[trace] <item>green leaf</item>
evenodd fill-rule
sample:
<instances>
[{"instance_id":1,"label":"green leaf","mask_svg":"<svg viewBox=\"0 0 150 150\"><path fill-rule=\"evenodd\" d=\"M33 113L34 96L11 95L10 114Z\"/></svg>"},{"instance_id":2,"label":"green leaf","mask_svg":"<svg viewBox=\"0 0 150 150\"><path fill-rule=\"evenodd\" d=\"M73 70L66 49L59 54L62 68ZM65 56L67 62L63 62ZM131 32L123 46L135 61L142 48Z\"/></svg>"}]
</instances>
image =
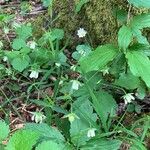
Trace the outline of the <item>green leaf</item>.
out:
<instances>
[{"instance_id":1,"label":"green leaf","mask_svg":"<svg viewBox=\"0 0 150 150\"><path fill-rule=\"evenodd\" d=\"M53 141L45 141L41 143L36 147L36 150L63 150L64 149L64 145L59 144Z\"/></svg>"},{"instance_id":2,"label":"green leaf","mask_svg":"<svg viewBox=\"0 0 150 150\"><path fill-rule=\"evenodd\" d=\"M23 148L23 150L31 150L32 148L36 143L39 137L38 133L37 133L33 130L19 130L13 134L9 141L8 146L7 144L6 150L20 150L20 148Z\"/></svg>"},{"instance_id":3,"label":"green leaf","mask_svg":"<svg viewBox=\"0 0 150 150\"><path fill-rule=\"evenodd\" d=\"M26 68L28 67L29 63L30 60L28 56L23 56L25 57L20 58L22 57L14 58L13 60L11 64L12 64L13 68L20 72L21 72Z\"/></svg>"},{"instance_id":4,"label":"green leaf","mask_svg":"<svg viewBox=\"0 0 150 150\"><path fill-rule=\"evenodd\" d=\"M9 127L4 121L0 120L0 142L1 144L2 140L6 139L8 137L9 133L10 132Z\"/></svg>"},{"instance_id":5,"label":"green leaf","mask_svg":"<svg viewBox=\"0 0 150 150\"><path fill-rule=\"evenodd\" d=\"M24 47L26 47L26 44L24 40L22 39L14 39L13 41L12 48L16 50L18 50Z\"/></svg>"},{"instance_id":6,"label":"green leaf","mask_svg":"<svg viewBox=\"0 0 150 150\"><path fill-rule=\"evenodd\" d=\"M126 55L127 60L128 58L128 62L130 69L133 74L134 75L142 78L145 82L148 87L150 87L150 79L149 81L150 73L150 61L149 59L144 53L136 51L131 51L133 52L128 52Z\"/></svg>"},{"instance_id":7,"label":"green leaf","mask_svg":"<svg viewBox=\"0 0 150 150\"><path fill-rule=\"evenodd\" d=\"M97 92L95 95L99 103L94 103L93 101L93 104L96 111L97 109L97 112L102 122L104 128L108 130L110 126L110 124L107 124L107 121L113 117L116 116L117 103L116 102L112 96L113 95L111 95L104 91L100 91L102 92Z\"/></svg>"},{"instance_id":8,"label":"green leaf","mask_svg":"<svg viewBox=\"0 0 150 150\"><path fill-rule=\"evenodd\" d=\"M118 49L112 45L105 45L103 46L99 46L96 50L91 52L88 56L86 56L82 59L79 61L81 68L82 71L86 72L102 69L106 66L108 62L112 61L116 56L118 53Z\"/></svg>"},{"instance_id":9,"label":"green leaf","mask_svg":"<svg viewBox=\"0 0 150 150\"><path fill-rule=\"evenodd\" d=\"M143 14L136 16L131 20L130 25L132 29L133 30L138 29L142 29L148 27L150 27L150 13L145 13L147 14Z\"/></svg>"},{"instance_id":10,"label":"green leaf","mask_svg":"<svg viewBox=\"0 0 150 150\"><path fill-rule=\"evenodd\" d=\"M64 142L65 140L63 136L56 128L50 127L46 124L42 123L42 124L31 123L27 123L25 127L25 129L28 129L33 130L40 134L41 137L43 137L55 140L55 141L60 142L60 141Z\"/></svg>"},{"instance_id":11,"label":"green leaf","mask_svg":"<svg viewBox=\"0 0 150 150\"><path fill-rule=\"evenodd\" d=\"M123 87L127 89L133 89L131 90L138 88L139 84L140 86L140 82L139 78L130 73L124 74L126 73L124 73L120 75L119 80L118 78L115 82L116 85Z\"/></svg>"},{"instance_id":12,"label":"green leaf","mask_svg":"<svg viewBox=\"0 0 150 150\"><path fill-rule=\"evenodd\" d=\"M44 7L48 7L52 5L53 1L54 0L42 0L43 4Z\"/></svg>"},{"instance_id":13,"label":"green leaf","mask_svg":"<svg viewBox=\"0 0 150 150\"><path fill-rule=\"evenodd\" d=\"M32 30L31 26L23 25L22 26L17 28L16 31L17 34L20 39L24 39L25 40L30 37L32 36Z\"/></svg>"},{"instance_id":14,"label":"green leaf","mask_svg":"<svg viewBox=\"0 0 150 150\"><path fill-rule=\"evenodd\" d=\"M142 8L140 7L150 8L150 0L128 0L129 3L132 4L137 7Z\"/></svg>"},{"instance_id":15,"label":"green leaf","mask_svg":"<svg viewBox=\"0 0 150 150\"><path fill-rule=\"evenodd\" d=\"M86 143L89 139L87 136L88 128L89 130L92 126L94 129L97 118L97 116L94 112L93 114L93 110L91 102L89 100L82 98L78 98L77 102L76 100L72 107L73 111L79 118L80 119L76 118L71 124L70 129L71 140L75 145L80 146Z\"/></svg>"},{"instance_id":16,"label":"green leaf","mask_svg":"<svg viewBox=\"0 0 150 150\"><path fill-rule=\"evenodd\" d=\"M63 39L64 35L64 31L61 29L56 29L58 28L54 29L51 31L51 37L52 41L53 41L57 39L59 40Z\"/></svg>"},{"instance_id":17,"label":"green leaf","mask_svg":"<svg viewBox=\"0 0 150 150\"><path fill-rule=\"evenodd\" d=\"M115 140L100 139L91 139L87 144L87 145L81 147L81 150L119 150L122 142L119 140L117 140L113 139Z\"/></svg>"},{"instance_id":18,"label":"green leaf","mask_svg":"<svg viewBox=\"0 0 150 150\"><path fill-rule=\"evenodd\" d=\"M118 34L118 43L120 48L124 50L126 50L127 49L129 45L132 40L132 32L130 28L126 26L122 26L119 31Z\"/></svg>"},{"instance_id":19,"label":"green leaf","mask_svg":"<svg viewBox=\"0 0 150 150\"><path fill-rule=\"evenodd\" d=\"M75 12L78 13L80 11L84 4L88 3L90 0L80 0L76 5L76 7Z\"/></svg>"},{"instance_id":20,"label":"green leaf","mask_svg":"<svg viewBox=\"0 0 150 150\"><path fill-rule=\"evenodd\" d=\"M138 29L134 28L132 29L133 37L134 35L137 39L138 43L142 44L149 45L149 43L146 37L142 35L142 32Z\"/></svg>"}]
</instances>

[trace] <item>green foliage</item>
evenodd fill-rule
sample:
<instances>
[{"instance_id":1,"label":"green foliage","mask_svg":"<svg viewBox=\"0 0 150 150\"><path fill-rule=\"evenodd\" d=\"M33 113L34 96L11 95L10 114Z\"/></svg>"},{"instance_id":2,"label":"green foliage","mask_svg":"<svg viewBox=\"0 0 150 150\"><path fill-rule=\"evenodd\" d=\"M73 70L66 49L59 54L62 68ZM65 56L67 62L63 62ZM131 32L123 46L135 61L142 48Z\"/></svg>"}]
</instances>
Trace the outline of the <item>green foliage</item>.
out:
<instances>
[{"instance_id":1,"label":"green foliage","mask_svg":"<svg viewBox=\"0 0 150 150\"><path fill-rule=\"evenodd\" d=\"M126 26L122 26L119 31L118 34L118 43L119 47L123 49L125 51L129 45L132 40L132 32L130 28Z\"/></svg>"},{"instance_id":2,"label":"green foliage","mask_svg":"<svg viewBox=\"0 0 150 150\"><path fill-rule=\"evenodd\" d=\"M131 72L133 73L133 75L140 77L144 80L147 86L150 87L150 82L149 78L150 74L150 61L148 57L143 53L142 52L132 51L133 52L128 52L126 56L127 57Z\"/></svg>"},{"instance_id":3,"label":"green foliage","mask_svg":"<svg viewBox=\"0 0 150 150\"><path fill-rule=\"evenodd\" d=\"M6 148L6 150L20 150L20 148L23 148L23 150L31 150L32 148L36 143L39 137L39 135L35 132L31 130L20 130L18 131L14 134L13 135L10 139L8 144Z\"/></svg>"},{"instance_id":4,"label":"green foliage","mask_svg":"<svg viewBox=\"0 0 150 150\"><path fill-rule=\"evenodd\" d=\"M9 133L10 132L9 127L4 121L0 120L0 145L3 139L4 140L8 137Z\"/></svg>"},{"instance_id":5,"label":"green foliage","mask_svg":"<svg viewBox=\"0 0 150 150\"><path fill-rule=\"evenodd\" d=\"M95 150L100 149L115 150L119 149L124 140L130 144L130 149L137 149L146 150L143 142L149 129L149 118L141 122L140 121L135 125L130 124L126 126L123 120L127 112L135 112L140 115L143 108L138 101L144 98L150 87L150 61L149 42L147 37L143 35L143 28L150 28L150 13L143 13L136 16L130 15L130 7L128 13L121 8L116 8L113 15L118 19L117 25L119 29L118 36L114 38L113 44L106 43L105 45L100 45L95 49L92 45L92 39L90 38L89 31L84 31L89 35L78 40L80 45L72 45L76 48L74 52L70 52L70 47L67 45L70 41L65 37L64 29L52 24L61 16L56 16L58 9L53 14L53 4L56 1L48 0L42 0L44 7L48 7L48 14L50 17L50 24L48 29L41 29L45 32L38 38L33 36L31 23L18 25L11 28L11 24L7 24L11 19L10 15L0 15L1 25L4 31L4 37L7 36L7 41L0 41L0 79L3 78L0 82L2 84L6 81L13 81L11 85L4 84L4 87L0 85L0 98L4 96L5 101L1 104L1 111L5 114L5 106L13 106L11 112L14 108L16 114L21 118L23 112L15 108L21 103L25 104L25 112L31 114L31 120L35 121L35 114L38 114L41 123L25 123L25 126L11 134L8 126L4 121L0 121L0 145L1 149L12 150L44 150L54 149L59 150L72 150L76 149L87 150ZM127 0L136 7L142 7L149 8L149 0L141 1ZM76 4L74 18L85 4L92 1L86 0L74 1ZM16 36L13 40L9 39L6 30L7 28L14 31ZM118 103L124 103L124 114L120 116L116 114L119 110ZM33 109L28 110L28 103L37 107L36 112L29 112ZM21 96L17 99L21 101L18 105L14 100L21 92ZM134 132L137 127L141 129L140 135ZM109 32L108 28L104 26L104 32ZM3 142L8 139L9 142L4 145ZM40 118L41 114L47 119ZM5 119L9 120L7 114ZM9 46L4 44L9 42ZM16 83L10 88L14 82ZM92 19L95 19L93 15ZM8 52L7 48L10 48ZM33 77L35 80L31 80Z\"/></svg>"},{"instance_id":6,"label":"green foliage","mask_svg":"<svg viewBox=\"0 0 150 150\"><path fill-rule=\"evenodd\" d=\"M127 1L135 6L140 8L141 7L150 8L150 0L129 0Z\"/></svg>"},{"instance_id":7,"label":"green foliage","mask_svg":"<svg viewBox=\"0 0 150 150\"><path fill-rule=\"evenodd\" d=\"M75 12L78 13L80 11L84 4L88 3L90 1L88 0L80 0L76 5L76 7Z\"/></svg>"},{"instance_id":8,"label":"green foliage","mask_svg":"<svg viewBox=\"0 0 150 150\"><path fill-rule=\"evenodd\" d=\"M106 66L108 62L112 61L114 59L118 52L118 49L112 45L103 45L105 46L100 46L97 48L87 56L83 59L80 62L81 68L83 72L87 72L97 70L102 69Z\"/></svg>"}]
</instances>

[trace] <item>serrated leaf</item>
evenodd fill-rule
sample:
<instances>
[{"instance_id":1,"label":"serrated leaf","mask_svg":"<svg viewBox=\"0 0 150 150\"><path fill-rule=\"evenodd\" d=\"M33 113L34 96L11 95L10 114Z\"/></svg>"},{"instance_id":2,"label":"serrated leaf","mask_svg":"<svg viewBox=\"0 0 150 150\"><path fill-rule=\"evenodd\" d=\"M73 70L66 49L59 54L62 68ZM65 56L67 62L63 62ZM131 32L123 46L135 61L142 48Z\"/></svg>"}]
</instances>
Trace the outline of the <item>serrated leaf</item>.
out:
<instances>
[{"instance_id":1,"label":"serrated leaf","mask_svg":"<svg viewBox=\"0 0 150 150\"><path fill-rule=\"evenodd\" d=\"M148 57L143 53L138 51L131 51L133 52L128 52L126 55L127 60L128 58L128 63L131 71L133 74L134 75L142 78L148 87L150 87L150 79L149 81L150 73L150 61Z\"/></svg>"},{"instance_id":2,"label":"serrated leaf","mask_svg":"<svg viewBox=\"0 0 150 150\"><path fill-rule=\"evenodd\" d=\"M54 29L51 31L51 35L52 41L53 41L57 39L59 40L63 39L64 35L64 31L61 29L56 29L58 28Z\"/></svg>"},{"instance_id":3,"label":"serrated leaf","mask_svg":"<svg viewBox=\"0 0 150 150\"><path fill-rule=\"evenodd\" d=\"M150 13L145 13L134 17L131 21L130 25L133 30L138 29L142 29L148 27L150 27Z\"/></svg>"},{"instance_id":4,"label":"serrated leaf","mask_svg":"<svg viewBox=\"0 0 150 150\"><path fill-rule=\"evenodd\" d=\"M127 49L129 45L132 40L132 32L130 28L126 26L122 26L119 31L118 34L118 44L121 49L126 50Z\"/></svg>"},{"instance_id":5,"label":"serrated leaf","mask_svg":"<svg viewBox=\"0 0 150 150\"><path fill-rule=\"evenodd\" d=\"M80 11L84 4L88 3L90 0L80 0L76 5L76 7L75 12L78 13Z\"/></svg>"},{"instance_id":6,"label":"serrated leaf","mask_svg":"<svg viewBox=\"0 0 150 150\"><path fill-rule=\"evenodd\" d=\"M9 131L9 127L4 121L0 120L0 142L1 144L2 140L6 139L9 134L10 130Z\"/></svg>"},{"instance_id":7,"label":"serrated leaf","mask_svg":"<svg viewBox=\"0 0 150 150\"><path fill-rule=\"evenodd\" d=\"M27 123L25 127L25 129L28 129L33 130L40 134L41 136L42 137L49 138L54 140L58 142L62 141L63 143L65 140L63 136L60 132L60 130L59 132L56 128L50 127L46 124L42 123L42 124L31 123Z\"/></svg>"},{"instance_id":8,"label":"serrated leaf","mask_svg":"<svg viewBox=\"0 0 150 150\"><path fill-rule=\"evenodd\" d=\"M108 45L110 44L107 45L99 46L96 50L91 52L88 56L86 56L82 59L79 61L80 67L81 65L81 70L85 72L88 72L96 70L102 69L106 66L108 62L112 61L116 56L118 53L118 49L112 45Z\"/></svg>"},{"instance_id":9,"label":"serrated leaf","mask_svg":"<svg viewBox=\"0 0 150 150\"><path fill-rule=\"evenodd\" d=\"M14 133L10 139L6 148L6 150L21 150L19 149L23 148L23 150L31 150L32 148L36 143L39 137L39 134L37 133L33 130L18 130L18 131Z\"/></svg>"},{"instance_id":10,"label":"serrated leaf","mask_svg":"<svg viewBox=\"0 0 150 150\"><path fill-rule=\"evenodd\" d=\"M17 34L19 38L25 40L30 37L32 36L32 30L31 26L23 25L22 26L17 28L16 31Z\"/></svg>"},{"instance_id":11,"label":"serrated leaf","mask_svg":"<svg viewBox=\"0 0 150 150\"><path fill-rule=\"evenodd\" d=\"M129 3L132 4L137 7L142 8L140 7L150 8L150 0L128 0Z\"/></svg>"},{"instance_id":12,"label":"serrated leaf","mask_svg":"<svg viewBox=\"0 0 150 150\"><path fill-rule=\"evenodd\" d=\"M13 41L12 48L16 50L18 50L26 46L26 44L24 40L22 39L14 39Z\"/></svg>"},{"instance_id":13,"label":"serrated leaf","mask_svg":"<svg viewBox=\"0 0 150 150\"><path fill-rule=\"evenodd\" d=\"M138 88L139 84L140 86L140 82L139 78L130 73L126 74L124 73L120 75L119 80L118 78L115 82L115 84L124 88L129 89L131 90L132 88L132 90Z\"/></svg>"},{"instance_id":14,"label":"serrated leaf","mask_svg":"<svg viewBox=\"0 0 150 150\"><path fill-rule=\"evenodd\" d=\"M14 58L11 64L12 64L13 68L18 71L21 72L26 68L27 68L29 64L29 60L30 60L28 56L26 56L22 57Z\"/></svg>"},{"instance_id":15,"label":"serrated leaf","mask_svg":"<svg viewBox=\"0 0 150 150\"><path fill-rule=\"evenodd\" d=\"M71 123L70 127L71 125L70 129L71 141L75 144L79 146L80 146L86 143L89 139L87 136L88 129L92 127L91 126L95 127L95 123L97 119L97 116L94 112L93 114L93 110L92 105L90 101L86 99L86 100L83 98L78 98L78 100L74 103L72 107L73 107L73 111L79 118L78 120L77 118Z\"/></svg>"},{"instance_id":16,"label":"serrated leaf","mask_svg":"<svg viewBox=\"0 0 150 150\"><path fill-rule=\"evenodd\" d=\"M36 150L63 150L64 146L64 145L59 144L53 141L45 141L41 143L36 147Z\"/></svg>"},{"instance_id":17,"label":"serrated leaf","mask_svg":"<svg viewBox=\"0 0 150 150\"><path fill-rule=\"evenodd\" d=\"M122 142L119 140L117 140L113 139L115 140L100 139L92 139L87 143L88 144L82 147L81 146L81 150L99 150L97 149L102 150L119 150Z\"/></svg>"}]
</instances>

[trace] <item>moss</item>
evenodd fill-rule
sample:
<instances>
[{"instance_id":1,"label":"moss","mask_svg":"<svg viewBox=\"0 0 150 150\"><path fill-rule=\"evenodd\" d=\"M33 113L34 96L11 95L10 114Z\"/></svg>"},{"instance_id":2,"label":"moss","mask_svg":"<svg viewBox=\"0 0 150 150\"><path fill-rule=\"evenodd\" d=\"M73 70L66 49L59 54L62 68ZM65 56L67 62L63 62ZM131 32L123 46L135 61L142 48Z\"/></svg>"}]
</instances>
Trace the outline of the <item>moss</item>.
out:
<instances>
[{"instance_id":1,"label":"moss","mask_svg":"<svg viewBox=\"0 0 150 150\"><path fill-rule=\"evenodd\" d=\"M67 36L71 36L71 41L76 42L74 43L79 42L76 35L76 31L81 27L85 28L88 32L92 40L94 45L96 45L108 42L112 42L116 36L116 30L117 26L116 21L112 14L113 14L113 9L114 7L117 3L119 1L119 5L120 3L121 5L120 0L97 0L92 0L84 7L82 9L77 15L74 15L75 5L76 1L78 0L55 0L54 7L54 11L56 15L60 16L58 20L54 23L54 26L62 28L64 28L65 31ZM82 39L81 42L83 42Z\"/></svg>"}]
</instances>

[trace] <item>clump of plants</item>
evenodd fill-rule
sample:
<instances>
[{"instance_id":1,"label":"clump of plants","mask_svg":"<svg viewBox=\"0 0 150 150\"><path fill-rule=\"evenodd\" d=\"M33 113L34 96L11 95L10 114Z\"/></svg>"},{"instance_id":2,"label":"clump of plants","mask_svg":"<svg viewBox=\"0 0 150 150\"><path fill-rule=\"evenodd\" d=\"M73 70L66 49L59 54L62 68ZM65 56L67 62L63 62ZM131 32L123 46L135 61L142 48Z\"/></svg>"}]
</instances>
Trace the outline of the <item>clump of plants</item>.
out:
<instances>
[{"instance_id":1,"label":"clump of plants","mask_svg":"<svg viewBox=\"0 0 150 150\"><path fill-rule=\"evenodd\" d=\"M64 46L64 30L59 28L50 28L47 30L43 28L43 35L37 40L33 35L33 31L32 24L28 23L17 23L12 20L14 16L5 14L0 14L1 27L6 39L0 42L0 83L5 85L0 87L0 96L3 97L0 109L2 116L0 122L0 148L6 150L50 150L74 150L78 149L85 150L117 150L125 148L131 150L147 150L145 140L148 136L150 119L148 115L140 115L143 110L140 104L144 101L144 97L148 94L150 85L150 62L149 58L150 54L149 40L142 34L144 29L150 27L150 13L143 13L136 16L131 15L131 7L146 8L150 8L150 1L128 0L129 4L129 8L128 13L120 14L116 18L121 25L118 30L117 41L97 46L97 48L92 47L90 36L86 30L82 27L78 27L76 34L79 39L83 38L86 42L76 46L76 51L69 53L68 47L68 40ZM21 128L17 128L17 131L12 130L9 118L9 108L14 111L18 118L22 120ZM126 125L124 122L126 116L129 112L140 116L137 120ZM56 1L43 1L44 7L48 9L48 12L51 18L53 10L53 3ZM76 5L76 14L90 1L86 0L81 0ZM22 111L29 115L30 122L21 117ZM14 31L16 36L11 40L8 36L9 31ZM21 108L17 108L20 104L16 103L15 95L19 95L18 99L21 99ZM14 84L12 89L4 83L8 80ZM29 110L28 105L36 106L36 109ZM8 44L6 47L4 43Z\"/></svg>"}]
</instances>

